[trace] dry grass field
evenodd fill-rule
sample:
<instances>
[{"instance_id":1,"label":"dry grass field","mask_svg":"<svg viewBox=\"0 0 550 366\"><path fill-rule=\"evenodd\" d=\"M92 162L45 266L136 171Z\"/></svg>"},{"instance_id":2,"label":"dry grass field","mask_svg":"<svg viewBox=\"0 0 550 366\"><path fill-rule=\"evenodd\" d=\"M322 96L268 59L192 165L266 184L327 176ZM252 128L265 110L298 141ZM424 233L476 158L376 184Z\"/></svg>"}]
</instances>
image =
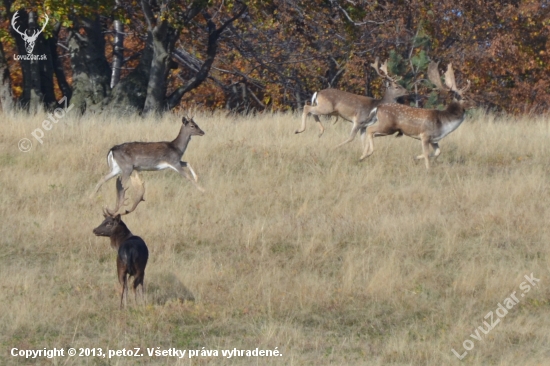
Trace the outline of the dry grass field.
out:
<instances>
[{"instance_id":1,"label":"dry grass field","mask_svg":"<svg viewBox=\"0 0 550 366\"><path fill-rule=\"evenodd\" d=\"M501 118L473 113L459 129L441 141L442 154L429 172L411 158L421 152L420 142L406 137L375 138L375 153L360 164L361 139L333 151L332 147L347 137L351 123L325 121L326 134L319 139L312 119L303 135L294 135L301 117L282 114L232 118L219 114L197 114L194 119L206 134L192 139L183 160L191 163L207 193L202 193L173 171L140 173L146 185L145 202L123 219L134 234L141 236L149 246L150 256L145 278L146 304L136 303L131 292L126 310L119 310L119 287L116 277L116 255L107 238L94 237L91 230L102 222L102 207L115 204L115 179L105 184L93 199L88 198L99 178L108 172L106 155L110 147L121 142L172 140L179 131L181 117L169 114L157 120L149 120L87 116L77 120L67 116L44 133L41 145L30 134L42 124L43 116L3 115L0 130L0 364L81 365L228 365L232 364L291 365L549 365L550 354L550 117ZM11 356L11 350L55 348L97 348L119 350L140 347L144 357L69 357L29 359ZM148 357L147 347L164 350L218 350L219 357ZM278 349L282 357L222 357L221 350ZM26 136L34 143L30 152L19 152L18 141ZM513 292L518 301L504 316L498 304L509 304ZM541 280L526 293L526 274ZM461 362L450 349L462 354L471 348Z\"/></svg>"}]
</instances>

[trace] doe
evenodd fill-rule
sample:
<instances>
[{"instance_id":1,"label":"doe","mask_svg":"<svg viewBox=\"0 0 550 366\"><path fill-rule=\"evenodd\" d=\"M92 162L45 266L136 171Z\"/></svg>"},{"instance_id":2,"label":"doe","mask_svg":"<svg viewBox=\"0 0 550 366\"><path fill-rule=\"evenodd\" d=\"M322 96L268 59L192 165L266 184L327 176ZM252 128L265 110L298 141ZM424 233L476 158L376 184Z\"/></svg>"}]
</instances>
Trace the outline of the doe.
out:
<instances>
[{"instance_id":1,"label":"doe","mask_svg":"<svg viewBox=\"0 0 550 366\"><path fill-rule=\"evenodd\" d=\"M178 135L173 141L169 142L165 141L161 142L129 142L114 146L109 151L107 155L107 161L111 171L99 181L95 188L94 194L98 192L101 186L107 181L120 174L122 179L122 184L125 185L127 180L133 171L156 171L171 168L190 181L199 191L204 192L204 189L199 185L197 176L190 164L180 160L184 154L192 136L202 136L206 133L190 118L182 117L182 126ZM192 178L185 169L189 169Z\"/></svg>"}]
</instances>

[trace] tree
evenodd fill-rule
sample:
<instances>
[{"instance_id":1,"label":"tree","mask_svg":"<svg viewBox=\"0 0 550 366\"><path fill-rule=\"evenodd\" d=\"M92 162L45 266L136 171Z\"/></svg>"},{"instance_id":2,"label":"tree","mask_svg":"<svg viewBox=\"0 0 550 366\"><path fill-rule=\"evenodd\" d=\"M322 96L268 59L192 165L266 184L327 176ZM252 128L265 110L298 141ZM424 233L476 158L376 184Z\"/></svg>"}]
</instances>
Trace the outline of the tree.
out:
<instances>
[{"instance_id":1,"label":"tree","mask_svg":"<svg viewBox=\"0 0 550 366\"><path fill-rule=\"evenodd\" d=\"M504 3L494 0L485 1L481 12L479 2L474 0L429 2L425 0L406 0L402 2L354 0L183 0L46 0L43 5L33 0L4 0L2 13L8 19L19 9L21 29L42 26L45 12L51 20L35 46L48 55L47 63L20 61L11 76L13 92L20 104L34 111L41 103L47 107L60 95L71 96L79 111L98 110L150 114L181 107L222 108L238 112L258 110L288 110L301 108L314 92L331 86L358 94L380 97L385 86L369 65L377 58L388 59L391 72L402 76L401 84L413 92L413 104L430 108L441 103L426 80L426 65L432 59L444 65L453 62L459 84L468 79L472 81L471 95L486 106L515 113L547 109L550 105L550 61L547 49L550 45L550 7L546 2L520 0ZM19 54L26 53L22 38L4 21L2 42L7 53L16 48ZM7 69L14 69L14 60L6 56Z\"/></svg>"}]
</instances>

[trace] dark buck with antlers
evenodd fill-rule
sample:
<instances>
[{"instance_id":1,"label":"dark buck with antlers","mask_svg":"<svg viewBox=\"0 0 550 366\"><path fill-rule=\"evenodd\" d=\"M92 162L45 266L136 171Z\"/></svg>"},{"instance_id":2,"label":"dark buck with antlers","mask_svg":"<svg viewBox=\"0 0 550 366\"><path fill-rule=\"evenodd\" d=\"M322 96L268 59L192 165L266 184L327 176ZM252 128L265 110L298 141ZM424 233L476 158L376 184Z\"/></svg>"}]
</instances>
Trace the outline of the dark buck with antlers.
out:
<instances>
[{"instance_id":1,"label":"dark buck with antlers","mask_svg":"<svg viewBox=\"0 0 550 366\"><path fill-rule=\"evenodd\" d=\"M122 186L121 177L117 178L117 201L115 210L104 209L104 221L92 231L97 236L109 237L111 241L111 247L117 250L117 271L119 281L122 287L120 308L122 308L125 298L127 299L128 287L128 277L134 276L133 288L135 300L137 304L137 289L141 284L141 296L144 301L144 284L145 268L148 260L149 254L147 246L143 240L138 236L133 235L126 225L121 219L121 216L132 212L143 199L144 191L144 185L137 174L131 178L133 186L140 186L138 197L131 208L120 215L118 212L124 204L124 194L127 189Z\"/></svg>"},{"instance_id":2,"label":"dark buck with antlers","mask_svg":"<svg viewBox=\"0 0 550 366\"><path fill-rule=\"evenodd\" d=\"M176 139L170 142L130 142L115 146L110 149L107 157L107 161L111 171L98 182L95 189L94 194L98 192L101 186L110 179L120 174L122 179L123 186L125 186L127 180L133 171L152 171L163 170L169 168L174 170L187 179L200 191L204 193L204 189L197 183L198 179L196 174L189 163L181 161L192 136L203 136L204 132L200 128L191 118L183 117L181 129ZM191 175L187 172L186 168L190 171Z\"/></svg>"},{"instance_id":3,"label":"dark buck with antlers","mask_svg":"<svg viewBox=\"0 0 550 366\"><path fill-rule=\"evenodd\" d=\"M434 151L432 157L437 158L440 154L439 141L459 127L464 120L465 110L476 105L473 101L463 94L470 88L470 82L462 89L457 89L454 73L450 63L444 76L446 87L442 85L437 63L431 62L428 69L428 78L435 84L437 89L447 92L452 92L454 96L453 101L443 110L422 109L398 104L388 104L382 105L377 109L375 123L366 129L367 141L364 152L360 159L361 160L371 155L374 150L373 137L391 135L395 133L399 136L406 135L421 140L423 152L414 159L425 159L426 170L430 168L429 156L429 146L431 145Z\"/></svg>"},{"instance_id":4,"label":"dark buck with antlers","mask_svg":"<svg viewBox=\"0 0 550 366\"><path fill-rule=\"evenodd\" d=\"M319 138L324 134L324 128L318 116L321 115L333 115L344 119L353 123L350 135L345 141L335 147L339 147L352 141L360 130L362 137L367 127L374 116L373 112L380 104L396 102L399 97L409 95L408 91L397 83L398 80L390 77L387 70L387 60L378 68L379 59L376 58L375 63L371 64L378 74L389 82L382 99L376 99L347 92L334 89L325 89L315 93L312 98L311 105L305 105L303 111L301 128L295 131L296 135L306 130L306 120L309 114L312 114L320 130Z\"/></svg>"}]
</instances>

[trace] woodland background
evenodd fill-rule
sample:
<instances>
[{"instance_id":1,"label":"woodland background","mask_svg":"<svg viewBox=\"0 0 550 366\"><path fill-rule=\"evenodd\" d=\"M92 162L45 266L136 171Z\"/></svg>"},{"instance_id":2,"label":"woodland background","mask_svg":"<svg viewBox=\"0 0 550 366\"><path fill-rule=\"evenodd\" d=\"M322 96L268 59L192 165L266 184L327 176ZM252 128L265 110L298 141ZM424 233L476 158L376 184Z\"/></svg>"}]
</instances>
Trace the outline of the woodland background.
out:
<instances>
[{"instance_id":1,"label":"woodland background","mask_svg":"<svg viewBox=\"0 0 550 366\"><path fill-rule=\"evenodd\" d=\"M301 108L314 91L329 87L380 98L383 88L382 81L370 66L376 57L389 58L389 68L392 74L402 77L400 83L413 91L412 103L429 107L435 104L435 96L430 94L430 82L422 81L429 60L441 61L440 68L452 61L460 86L466 78L472 82L471 94L480 104L491 109L515 113L547 111L550 104L550 60L548 55L550 27L550 1L479 1L475 0L449 1L279 0L258 1L210 0L179 1L169 0L149 1L107 0L85 1L63 0L33 1L1 0L0 99L4 110L17 106L32 111L42 105L50 107L63 96L70 98L79 112L105 110L123 112L157 113L180 108L216 109L221 107L235 112L292 110ZM19 9L17 27L28 34L44 25L44 12L50 19L43 33L38 37L33 54L47 54L47 61L15 61L13 55L26 53L22 38L11 26L12 16Z\"/></svg>"}]
</instances>

